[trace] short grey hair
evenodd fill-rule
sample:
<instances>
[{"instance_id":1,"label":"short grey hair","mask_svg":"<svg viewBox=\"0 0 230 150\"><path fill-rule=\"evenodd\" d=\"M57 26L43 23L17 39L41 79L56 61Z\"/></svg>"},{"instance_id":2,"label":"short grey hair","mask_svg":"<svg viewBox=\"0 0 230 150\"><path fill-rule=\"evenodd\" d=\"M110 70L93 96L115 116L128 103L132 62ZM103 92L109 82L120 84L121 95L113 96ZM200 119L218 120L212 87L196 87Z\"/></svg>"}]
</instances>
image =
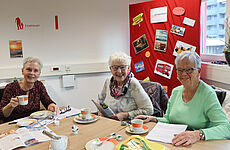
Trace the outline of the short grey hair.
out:
<instances>
[{"instance_id":1,"label":"short grey hair","mask_svg":"<svg viewBox=\"0 0 230 150\"><path fill-rule=\"evenodd\" d=\"M189 51L184 51L179 54L177 56L175 60L176 68L178 64L178 62L180 62L187 59L188 60L195 65L195 68L201 68L201 59L199 55L195 52Z\"/></svg>"},{"instance_id":2,"label":"short grey hair","mask_svg":"<svg viewBox=\"0 0 230 150\"><path fill-rule=\"evenodd\" d=\"M28 57L24 59L23 62L23 69L24 69L26 64L29 62L38 63L40 66L40 72L41 70L43 66L43 65L39 58L35 57Z\"/></svg>"},{"instance_id":3,"label":"short grey hair","mask_svg":"<svg viewBox=\"0 0 230 150\"><path fill-rule=\"evenodd\" d=\"M113 63L113 62L118 61L124 63L125 65L129 65L130 67L131 61L131 57L126 54L123 52L117 52L113 53L111 56L110 54L109 63L108 61L110 67Z\"/></svg>"}]
</instances>

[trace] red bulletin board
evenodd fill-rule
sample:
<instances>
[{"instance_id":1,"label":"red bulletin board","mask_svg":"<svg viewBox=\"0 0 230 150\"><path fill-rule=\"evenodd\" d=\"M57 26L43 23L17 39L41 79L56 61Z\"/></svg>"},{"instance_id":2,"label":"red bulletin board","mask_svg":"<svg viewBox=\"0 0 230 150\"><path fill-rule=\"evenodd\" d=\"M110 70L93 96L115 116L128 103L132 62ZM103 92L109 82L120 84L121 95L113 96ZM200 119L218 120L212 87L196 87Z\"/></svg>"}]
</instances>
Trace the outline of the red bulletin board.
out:
<instances>
[{"instance_id":1,"label":"red bulletin board","mask_svg":"<svg viewBox=\"0 0 230 150\"><path fill-rule=\"evenodd\" d=\"M149 77L151 81L158 82L164 86L168 86L168 94L170 97L172 89L181 83L177 80L176 69L174 62L176 57L173 54L176 43L178 40L196 47L196 52L200 55L200 10L201 0L154 0L152 1L146 2L129 5L130 25L130 54L132 58L132 71L137 79L143 80L147 77ZM158 51L154 50L155 38L156 30L166 30L168 31L166 52ZM157 59L168 63L174 65L173 69L171 73L171 78L169 79L155 73L154 72L155 67ZM150 13L151 9L162 7L164 7L167 6L167 21L160 23L150 23ZM133 43L135 41L144 34L145 34L148 43L148 47L141 51L137 53ZM170 32L172 25L179 26L185 28L184 36L177 35ZM145 70L137 72L134 65L139 62L143 60ZM184 17L186 17L195 20L195 23L193 27L188 25L183 24ZM185 11L183 15L177 15L173 14L173 9L177 7L182 7ZM142 17L139 17L140 24L133 25L135 19L134 18L139 15ZM149 51L151 56L146 57L145 53Z\"/></svg>"}]
</instances>

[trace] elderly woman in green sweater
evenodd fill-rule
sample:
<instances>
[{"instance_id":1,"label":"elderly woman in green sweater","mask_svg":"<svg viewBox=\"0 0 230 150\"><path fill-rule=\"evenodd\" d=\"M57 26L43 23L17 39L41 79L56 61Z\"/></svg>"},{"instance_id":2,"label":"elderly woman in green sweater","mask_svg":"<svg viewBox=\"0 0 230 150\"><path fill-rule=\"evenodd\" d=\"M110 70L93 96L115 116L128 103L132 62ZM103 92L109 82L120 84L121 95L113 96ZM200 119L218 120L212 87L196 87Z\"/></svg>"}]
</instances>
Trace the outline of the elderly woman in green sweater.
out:
<instances>
[{"instance_id":1,"label":"elderly woman in green sweater","mask_svg":"<svg viewBox=\"0 0 230 150\"><path fill-rule=\"evenodd\" d=\"M145 118L144 122L150 122L148 121L169 123L178 124L184 124L188 125L188 130L179 134L175 134L171 144L178 146L180 145L187 146L201 140L226 139L230 139L230 125L228 120L225 114L222 109L215 92L212 88L200 79L201 67L201 60L199 55L195 52L186 51L179 54L176 58L175 62L176 66L176 70L178 78L182 85L175 88L172 92L168 105L165 116L163 118L151 116L140 115L135 118Z\"/></svg>"}]
</instances>

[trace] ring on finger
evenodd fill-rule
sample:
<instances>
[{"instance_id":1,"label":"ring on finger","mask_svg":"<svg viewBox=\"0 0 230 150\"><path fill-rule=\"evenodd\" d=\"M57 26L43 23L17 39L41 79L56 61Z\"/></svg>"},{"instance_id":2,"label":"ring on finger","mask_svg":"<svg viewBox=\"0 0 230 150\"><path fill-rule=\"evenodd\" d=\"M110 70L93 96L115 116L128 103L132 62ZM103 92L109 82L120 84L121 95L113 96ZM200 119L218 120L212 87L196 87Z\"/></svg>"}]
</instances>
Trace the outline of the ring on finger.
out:
<instances>
[{"instance_id":1,"label":"ring on finger","mask_svg":"<svg viewBox=\"0 0 230 150\"><path fill-rule=\"evenodd\" d=\"M189 141L186 139L188 138L183 139L185 140L185 142Z\"/></svg>"}]
</instances>

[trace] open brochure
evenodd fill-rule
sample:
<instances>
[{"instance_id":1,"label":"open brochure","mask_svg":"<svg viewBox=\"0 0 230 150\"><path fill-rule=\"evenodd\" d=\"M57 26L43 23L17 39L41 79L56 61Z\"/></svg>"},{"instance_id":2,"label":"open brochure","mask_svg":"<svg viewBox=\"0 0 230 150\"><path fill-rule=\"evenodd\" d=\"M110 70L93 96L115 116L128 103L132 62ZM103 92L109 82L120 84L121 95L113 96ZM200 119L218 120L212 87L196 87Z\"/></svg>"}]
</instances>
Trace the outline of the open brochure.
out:
<instances>
[{"instance_id":1,"label":"open brochure","mask_svg":"<svg viewBox=\"0 0 230 150\"><path fill-rule=\"evenodd\" d=\"M150 141L146 139L145 138L138 135L134 135L130 137L119 144L115 147L115 150L170 150L170 149L163 145L159 144L155 142Z\"/></svg>"},{"instance_id":2,"label":"open brochure","mask_svg":"<svg viewBox=\"0 0 230 150\"><path fill-rule=\"evenodd\" d=\"M172 143L172 139L174 138L174 134L178 134L186 130L187 126L188 125L174 124L170 124L158 122L154 128L150 131L146 137L146 139L156 141L167 143Z\"/></svg>"},{"instance_id":3,"label":"open brochure","mask_svg":"<svg viewBox=\"0 0 230 150\"><path fill-rule=\"evenodd\" d=\"M115 114L110 107L104 109L101 105L93 100L92 101L100 112L101 112L104 117L109 117L110 118L114 116Z\"/></svg>"},{"instance_id":4,"label":"open brochure","mask_svg":"<svg viewBox=\"0 0 230 150\"><path fill-rule=\"evenodd\" d=\"M27 147L40 142L44 142L50 140L50 138L42 133L42 131L29 131L29 129L25 128L20 128L15 131L17 132L13 132L4 137L3 136L0 140L0 150L10 150L21 147Z\"/></svg>"}]
</instances>

